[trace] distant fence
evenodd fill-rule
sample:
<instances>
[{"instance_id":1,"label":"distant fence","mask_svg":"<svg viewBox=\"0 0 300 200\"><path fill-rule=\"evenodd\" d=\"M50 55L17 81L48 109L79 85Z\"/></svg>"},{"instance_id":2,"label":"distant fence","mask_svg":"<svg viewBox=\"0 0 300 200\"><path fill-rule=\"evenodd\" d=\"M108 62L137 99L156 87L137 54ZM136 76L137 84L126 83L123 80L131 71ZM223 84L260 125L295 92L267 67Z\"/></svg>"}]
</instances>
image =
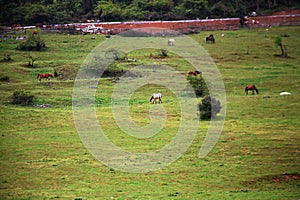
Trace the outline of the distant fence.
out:
<instances>
[{"instance_id":1,"label":"distant fence","mask_svg":"<svg viewBox=\"0 0 300 200\"><path fill-rule=\"evenodd\" d=\"M70 33L79 32L92 33L113 34L117 34L129 30L133 29L146 28L162 28L180 32L183 33L196 33L200 31L217 30L233 30L238 29L243 26L251 28L262 27L279 26L296 25L300 25L300 10L294 10L288 14L288 12L282 13L275 15L267 16L245 17L242 24L240 18L207 19L191 20L165 21L153 21L111 22L89 23L60 24L52 25L44 25L40 24L36 26L24 27L16 26L18 27L12 27L12 29L22 29L39 27L46 31L51 31L64 32L68 31Z\"/></svg>"},{"instance_id":2,"label":"distant fence","mask_svg":"<svg viewBox=\"0 0 300 200\"><path fill-rule=\"evenodd\" d=\"M300 14L291 14L287 15L280 15L266 16L248 17L246 18L245 25L250 28L264 27L277 26L283 26L300 25Z\"/></svg>"},{"instance_id":3,"label":"distant fence","mask_svg":"<svg viewBox=\"0 0 300 200\"><path fill-rule=\"evenodd\" d=\"M195 20L191 20L169 21L152 21L130 22L119 22L103 23L95 24L95 26L100 26L107 30L110 30L111 34L116 34L124 31L132 29L147 28L151 27L154 28L161 28L168 29L176 31L183 33L194 33L205 30L226 30L239 29L241 25L239 18L226 18L224 19L215 19Z\"/></svg>"}]
</instances>

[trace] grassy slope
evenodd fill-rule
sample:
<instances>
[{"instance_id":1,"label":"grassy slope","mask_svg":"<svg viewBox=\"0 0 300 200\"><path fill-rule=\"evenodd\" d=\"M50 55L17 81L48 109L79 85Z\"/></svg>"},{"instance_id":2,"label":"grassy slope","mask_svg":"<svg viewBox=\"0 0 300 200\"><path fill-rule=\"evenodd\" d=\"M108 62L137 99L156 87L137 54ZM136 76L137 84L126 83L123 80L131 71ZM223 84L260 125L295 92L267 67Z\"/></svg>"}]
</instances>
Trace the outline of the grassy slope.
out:
<instances>
[{"instance_id":1,"label":"grassy slope","mask_svg":"<svg viewBox=\"0 0 300 200\"><path fill-rule=\"evenodd\" d=\"M111 197L122 199L200 199L299 199L299 180L288 179L276 182L272 181L276 175L299 172L299 101L300 27L275 27L268 30L260 29L229 31L218 31L212 32L216 37L216 45L205 44L204 37L210 33L204 32L191 36L196 40L209 52L216 63L223 77L227 93L227 115L225 125L220 140L211 153L204 159L198 159L197 154L205 134L209 122L201 122L199 132L189 150L181 158L165 169L145 174L132 174L112 170L93 158L82 145L73 123L71 103L73 80L66 80L72 77L89 51L105 38L99 35L94 42L89 36L42 35L49 48L44 52L31 54L41 58L36 62L37 68L29 69L22 66L26 61L26 53L13 50L17 45L12 40L0 42L0 59L9 53L14 61L0 63L0 77L7 75L11 78L9 83L1 82L0 87L0 116L1 135L0 146L0 196L5 199L56 198L111 199ZM114 84L110 80L106 79L100 82L101 89L97 94L102 103L97 108L97 113L113 142L125 149L133 151L146 151L157 149L165 144L171 139L178 124L176 112L176 100L172 98L163 103L171 116L167 121L168 129L163 133L149 139L139 140L120 133L114 123L109 105L106 101ZM34 95L38 97L38 103L49 103L53 107L46 109L32 107L21 107L8 104L9 97L16 88L30 89ZM140 118L139 115L147 116L148 102L143 100L143 93L137 92L131 109L133 118L140 124L148 123L148 117ZM36 82L35 76L39 72L52 72L53 67L65 71L69 70L71 75L63 80L52 80L50 84ZM280 52L280 48L274 46L272 36L289 34L282 41L288 46L289 59L277 58L272 55ZM243 91L245 84L257 84L261 94L246 96ZM132 56L140 61L148 59L149 51L132 53ZM180 67L182 71L186 70L176 58L171 58L170 62ZM278 96L281 91L290 91L292 96ZM143 88L146 94L150 93L154 88ZM264 100L263 96L272 96ZM221 33L226 34L223 39Z\"/></svg>"}]
</instances>

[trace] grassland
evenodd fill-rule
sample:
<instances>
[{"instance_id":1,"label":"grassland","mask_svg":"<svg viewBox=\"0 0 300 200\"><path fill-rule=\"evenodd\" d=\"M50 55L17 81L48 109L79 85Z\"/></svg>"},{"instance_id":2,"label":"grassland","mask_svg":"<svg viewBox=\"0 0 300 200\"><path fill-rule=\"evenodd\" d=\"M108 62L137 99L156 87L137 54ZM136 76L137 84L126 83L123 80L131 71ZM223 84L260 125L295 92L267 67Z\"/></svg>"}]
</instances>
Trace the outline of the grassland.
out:
<instances>
[{"instance_id":1,"label":"grassland","mask_svg":"<svg viewBox=\"0 0 300 200\"><path fill-rule=\"evenodd\" d=\"M104 36L96 35L93 41L90 36L53 34L41 34L48 48L41 52L29 52L32 56L39 57L34 68L26 68L28 52L16 51L17 41L11 39L0 42L0 60L9 54L13 61L0 63L0 77L9 76L9 82L0 82L0 125L1 129L0 150L0 199L281 199L299 199L300 195L300 126L299 115L300 75L299 71L300 61L300 27L295 27L274 27L267 29L244 29L233 31L221 31L203 32L190 36L206 49L214 60L222 76L226 88L227 104L227 114L221 137L217 144L207 157L200 160L197 156L209 125L208 121L200 121L198 132L192 144L185 154L166 168L153 172L137 174L118 171L104 165L93 157L85 148L78 135L74 124L72 108L72 94L75 75L81 64L92 49L105 40ZM121 132L114 121L110 105L110 96L115 83L108 77L99 82L96 97L97 116L108 137L117 145L128 151L137 152L149 152L160 148L171 140L178 127L178 103L171 91L158 85L140 88L132 97L130 107L131 116L139 124L149 124L148 111L150 107L148 101L149 95L158 89L167 95L163 104L169 117L162 132L148 139L137 139ZM137 60L132 66L150 62L169 64L184 73L187 69L184 61L172 54L166 59L154 60L149 58L149 54L157 51L148 49L129 53L129 57ZM12 92L19 88L26 89L37 97L35 104L50 104L50 108L40 108L32 106L25 107L10 104ZM48 83L36 81L36 74L42 72L52 73L55 69L64 74L63 78L55 78ZM280 53L280 49L274 45L274 36L282 36L283 44L287 46L289 59L273 56ZM260 91L259 95L244 95L245 84L256 84ZM212 32L216 38L216 44L206 44L203 38ZM282 91L292 92L290 96L279 96ZM128 67L127 63L118 63L123 67Z\"/></svg>"}]
</instances>

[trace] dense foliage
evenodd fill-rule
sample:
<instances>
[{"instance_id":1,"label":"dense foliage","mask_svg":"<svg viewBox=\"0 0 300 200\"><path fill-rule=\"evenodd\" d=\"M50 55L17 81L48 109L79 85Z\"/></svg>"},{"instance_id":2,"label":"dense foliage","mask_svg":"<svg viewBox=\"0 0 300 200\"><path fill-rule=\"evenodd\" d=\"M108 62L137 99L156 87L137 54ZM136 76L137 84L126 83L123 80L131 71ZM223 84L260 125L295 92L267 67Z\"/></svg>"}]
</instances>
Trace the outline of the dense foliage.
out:
<instances>
[{"instance_id":1,"label":"dense foliage","mask_svg":"<svg viewBox=\"0 0 300 200\"><path fill-rule=\"evenodd\" d=\"M253 11L260 12L266 10L272 10L290 8L299 8L299 2L296 0L212 0L151 0L147 1L141 0L69 0L4 0L0 2L1 11L0 16L0 21L2 25L22 24L23 25L34 25L37 23L50 24L57 23L84 22L89 19L105 21L143 20L164 20L187 19L205 18L236 17L241 17Z\"/></svg>"},{"instance_id":2,"label":"dense foliage","mask_svg":"<svg viewBox=\"0 0 300 200\"><path fill-rule=\"evenodd\" d=\"M21 89L14 91L13 95L12 96L12 102L11 102L12 104L27 105L32 105L33 103L34 97L35 99L34 95L32 95L30 91L25 90Z\"/></svg>"},{"instance_id":3,"label":"dense foliage","mask_svg":"<svg viewBox=\"0 0 300 200\"><path fill-rule=\"evenodd\" d=\"M196 76L192 75L193 76L188 76L187 79L192 88L194 89L196 96L200 97L205 95L208 94L208 89L206 84L205 81L201 75Z\"/></svg>"},{"instance_id":4,"label":"dense foliage","mask_svg":"<svg viewBox=\"0 0 300 200\"><path fill-rule=\"evenodd\" d=\"M20 43L17 48L18 50L29 51L41 51L44 47L45 49L46 45L40 37L39 34L33 34L29 33L26 38L24 42Z\"/></svg>"},{"instance_id":5,"label":"dense foliage","mask_svg":"<svg viewBox=\"0 0 300 200\"><path fill-rule=\"evenodd\" d=\"M220 111L222 107L221 106L220 101L212 97L208 96L207 96L200 101L203 103L199 104L200 115L200 119L204 120L205 119L210 119L211 117L215 117Z\"/></svg>"}]
</instances>

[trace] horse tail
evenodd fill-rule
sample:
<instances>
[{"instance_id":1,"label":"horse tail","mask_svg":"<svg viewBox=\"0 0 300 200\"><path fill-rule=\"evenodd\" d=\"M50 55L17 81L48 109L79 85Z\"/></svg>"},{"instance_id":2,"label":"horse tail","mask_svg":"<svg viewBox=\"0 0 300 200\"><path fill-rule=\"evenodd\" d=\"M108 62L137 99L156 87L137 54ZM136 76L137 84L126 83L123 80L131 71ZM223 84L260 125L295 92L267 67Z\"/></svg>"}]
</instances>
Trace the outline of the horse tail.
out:
<instances>
[{"instance_id":1,"label":"horse tail","mask_svg":"<svg viewBox=\"0 0 300 200\"><path fill-rule=\"evenodd\" d=\"M40 74L38 74L36 78L39 78Z\"/></svg>"},{"instance_id":2,"label":"horse tail","mask_svg":"<svg viewBox=\"0 0 300 200\"><path fill-rule=\"evenodd\" d=\"M259 92L255 85L253 85L254 88L257 94L259 94Z\"/></svg>"},{"instance_id":3,"label":"horse tail","mask_svg":"<svg viewBox=\"0 0 300 200\"><path fill-rule=\"evenodd\" d=\"M248 94L248 86L246 86L245 89L245 93Z\"/></svg>"}]
</instances>

